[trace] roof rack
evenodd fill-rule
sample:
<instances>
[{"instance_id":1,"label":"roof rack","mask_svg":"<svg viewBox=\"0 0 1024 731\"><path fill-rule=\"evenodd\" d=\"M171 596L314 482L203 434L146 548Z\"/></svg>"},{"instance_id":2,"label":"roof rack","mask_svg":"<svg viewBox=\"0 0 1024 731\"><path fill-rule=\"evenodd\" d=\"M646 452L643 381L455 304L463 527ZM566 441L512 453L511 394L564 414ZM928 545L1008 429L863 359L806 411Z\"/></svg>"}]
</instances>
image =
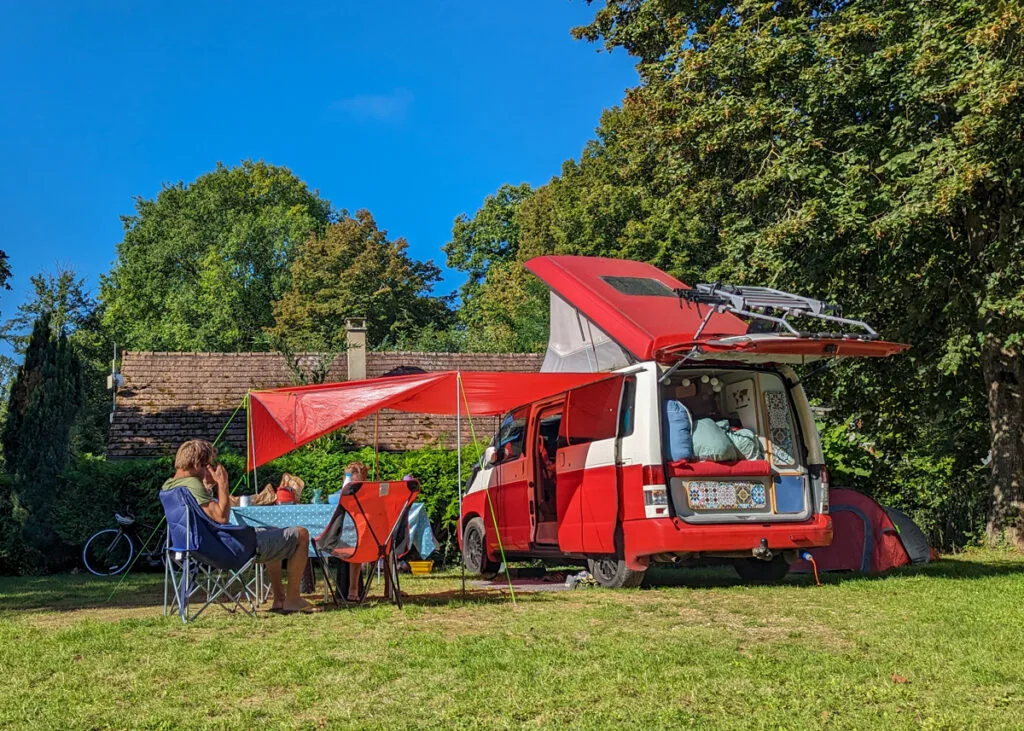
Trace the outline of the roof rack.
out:
<instances>
[{"instance_id":1,"label":"roof rack","mask_svg":"<svg viewBox=\"0 0 1024 731\"><path fill-rule=\"evenodd\" d=\"M849 339L867 341L880 339L878 333L863 321L841 317L841 309L837 305L764 287L724 285L719 283L709 284L698 284L691 289L679 288L674 290L681 302L709 305L709 309L693 338L697 340L714 312L726 312L743 317L771 322L797 337L812 338ZM849 327L864 329L864 333L854 332L811 332L798 330L790 323L789 318L804 318L814 318Z\"/></svg>"}]
</instances>

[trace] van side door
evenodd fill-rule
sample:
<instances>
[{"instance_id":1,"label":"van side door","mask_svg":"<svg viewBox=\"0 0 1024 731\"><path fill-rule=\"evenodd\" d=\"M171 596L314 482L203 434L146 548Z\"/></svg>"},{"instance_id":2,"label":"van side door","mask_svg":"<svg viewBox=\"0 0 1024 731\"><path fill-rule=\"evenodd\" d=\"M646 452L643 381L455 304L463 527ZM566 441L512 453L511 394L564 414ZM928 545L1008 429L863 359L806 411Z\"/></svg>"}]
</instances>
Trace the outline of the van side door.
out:
<instances>
[{"instance_id":1,"label":"van side door","mask_svg":"<svg viewBox=\"0 0 1024 731\"><path fill-rule=\"evenodd\" d=\"M556 459L556 485L559 523L558 541L561 551L600 554L615 554L615 534L618 523L619 503L619 471L617 463L617 430L623 378L615 377L568 392L560 430L559 443Z\"/></svg>"}]
</instances>

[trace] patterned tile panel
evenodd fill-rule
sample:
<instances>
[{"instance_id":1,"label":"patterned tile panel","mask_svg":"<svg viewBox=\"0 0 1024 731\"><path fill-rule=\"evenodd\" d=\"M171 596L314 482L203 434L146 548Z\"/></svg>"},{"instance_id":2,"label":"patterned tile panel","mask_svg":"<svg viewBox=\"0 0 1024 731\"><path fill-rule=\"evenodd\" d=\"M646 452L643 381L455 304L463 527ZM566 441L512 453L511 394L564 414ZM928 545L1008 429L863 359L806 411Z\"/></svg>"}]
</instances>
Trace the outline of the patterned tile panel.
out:
<instances>
[{"instance_id":1,"label":"patterned tile panel","mask_svg":"<svg viewBox=\"0 0 1024 731\"><path fill-rule=\"evenodd\" d=\"M767 508L767 498L765 486L761 483L749 482L694 481L688 481L686 485L687 502L692 510L763 510Z\"/></svg>"}]
</instances>

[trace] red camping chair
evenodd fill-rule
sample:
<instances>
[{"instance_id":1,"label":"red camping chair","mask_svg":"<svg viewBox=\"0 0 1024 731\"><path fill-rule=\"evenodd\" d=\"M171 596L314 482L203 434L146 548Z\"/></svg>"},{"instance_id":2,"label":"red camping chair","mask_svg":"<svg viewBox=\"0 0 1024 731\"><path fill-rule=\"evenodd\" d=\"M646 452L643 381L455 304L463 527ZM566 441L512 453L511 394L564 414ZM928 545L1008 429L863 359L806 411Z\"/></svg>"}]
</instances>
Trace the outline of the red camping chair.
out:
<instances>
[{"instance_id":1,"label":"red camping chair","mask_svg":"<svg viewBox=\"0 0 1024 731\"><path fill-rule=\"evenodd\" d=\"M420 485L414 480L351 483L342 490L337 508L323 532L313 540L314 550L321 564L328 588L337 604L337 595L329 580L326 559L331 556L352 564L374 563L383 558L384 572L390 586L389 598L401 608L401 602L397 566L397 557L394 551L395 537L419 493ZM359 602L364 601L373 579L374 572L370 570L359 588ZM355 526L355 541L353 546L351 534L342 536L346 516L350 517Z\"/></svg>"}]
</instances>

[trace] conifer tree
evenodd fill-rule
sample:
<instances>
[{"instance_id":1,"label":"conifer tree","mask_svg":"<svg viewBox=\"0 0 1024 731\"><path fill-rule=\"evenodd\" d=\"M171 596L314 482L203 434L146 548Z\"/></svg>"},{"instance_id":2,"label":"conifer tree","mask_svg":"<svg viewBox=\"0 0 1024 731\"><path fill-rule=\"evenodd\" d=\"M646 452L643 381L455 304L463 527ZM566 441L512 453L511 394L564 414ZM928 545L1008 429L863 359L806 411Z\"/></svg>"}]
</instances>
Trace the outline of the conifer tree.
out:
<instances>
[{"instance_id":1,"label":"conifer tree","mask_svg":"<svg viewBox=\"0 0 1024 731\"><path fill-rule=\"evenodd\" d=\"M55 525L53 512L60 475L69 462L71 429L82 402L83 388L80 362L65 334L52 334L49 313L44 313L35 323L26 349L24 363L19 368L11 389L7 417L1 436L8 470L13 478L12 491L13 516L20 529L24 554L22 563L38 569L52 568L61 565L67 557Z\"/></svg>"}]
</instances>

